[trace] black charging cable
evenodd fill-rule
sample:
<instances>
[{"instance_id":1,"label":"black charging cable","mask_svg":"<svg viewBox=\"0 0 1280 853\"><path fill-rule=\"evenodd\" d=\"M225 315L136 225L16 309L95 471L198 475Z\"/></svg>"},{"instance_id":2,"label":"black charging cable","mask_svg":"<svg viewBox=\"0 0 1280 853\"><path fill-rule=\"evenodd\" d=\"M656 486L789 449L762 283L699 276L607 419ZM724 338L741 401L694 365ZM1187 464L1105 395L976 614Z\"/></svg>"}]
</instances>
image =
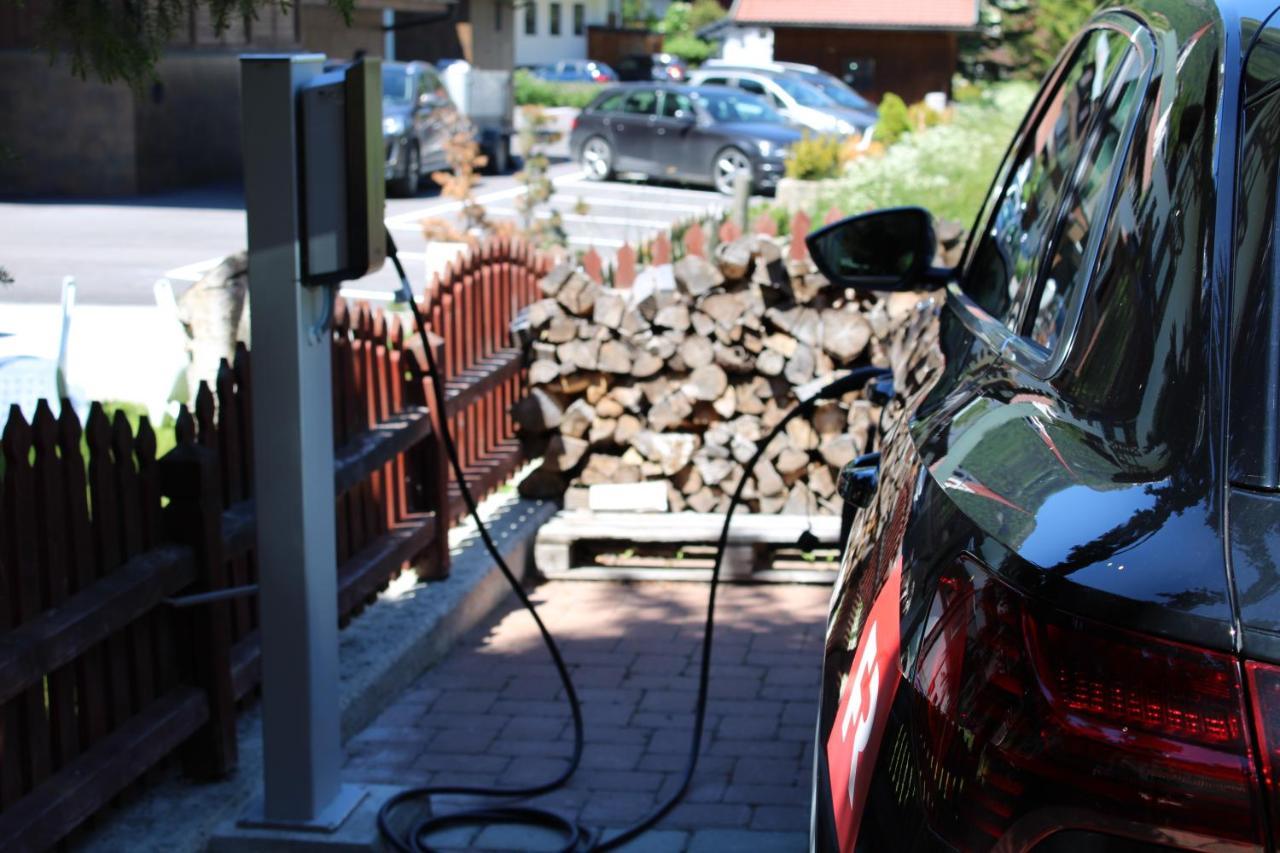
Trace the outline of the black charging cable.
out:
<instances>
[{"instance_id":1,"label":"black charging cable","mask_svg":"<svg viewBox=\"0 0 1280 853\"><path fill-rule=\"evenodd\" d=\"M558 647L530 599L491 538L467 484L444 409L446 387L436 363L423 318L398 255L395 242L387 232L388 253L400 279L403 299L412 311L426 359L427 378L432 384L440 410L441 437L464 503L489 554L534 621L549 652L566 693L574 728L574 745L568 766L558 775L544 784L523 787L433 786L409 788L391 797L378 812L378 828L387 843L402 853L427 853L433 849L426 841L430 835L451 827L502 824L543 827L561 833L565 840L561 853L611 850L631 841L654 826L680 802L692 782L699 756L707 708L715 607L720 571L734 511L740 503L747 480L771 442L791 420L811 410L819 401L837 398L889 373L885 367L857 367L792 407L759 444L735 488L725 515L711 572L690 751L680 787L645 817L605 840L600 833L550 809L513 802L498 803L488 807L464 808L440 814L430 813L430 798L441 795L476 796L514 801L545 794L564 785L580 765L584 746L584 727L581 703ZM391 813L411 802L425 801L429 813L416 818L405 832L395 830Z\"/></svg>"}]
</instances>

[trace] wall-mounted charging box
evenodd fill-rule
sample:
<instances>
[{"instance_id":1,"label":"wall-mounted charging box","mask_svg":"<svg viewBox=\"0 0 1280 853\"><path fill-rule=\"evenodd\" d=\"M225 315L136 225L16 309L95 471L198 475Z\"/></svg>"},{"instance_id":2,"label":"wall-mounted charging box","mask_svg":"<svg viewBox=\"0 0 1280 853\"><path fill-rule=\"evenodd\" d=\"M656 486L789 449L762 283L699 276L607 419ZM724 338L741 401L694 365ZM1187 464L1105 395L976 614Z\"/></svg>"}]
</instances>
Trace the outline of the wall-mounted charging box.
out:
<instances>
[{"instance_id":1,"label":"wall-mounted charging box","mask_svg":"<svg viewBox=\"0 0 1280 853\"><path fill-rule=\"evenodd\" d=\"M375 58L365 58L317 76L303 85L298 100L298 130L301 239L301 282L306 286L324 286L359 278L380 268L386 259L384 215L385 199L384 153L381 128L382 108L381 61Z\"/></svg>"}]
</instances>

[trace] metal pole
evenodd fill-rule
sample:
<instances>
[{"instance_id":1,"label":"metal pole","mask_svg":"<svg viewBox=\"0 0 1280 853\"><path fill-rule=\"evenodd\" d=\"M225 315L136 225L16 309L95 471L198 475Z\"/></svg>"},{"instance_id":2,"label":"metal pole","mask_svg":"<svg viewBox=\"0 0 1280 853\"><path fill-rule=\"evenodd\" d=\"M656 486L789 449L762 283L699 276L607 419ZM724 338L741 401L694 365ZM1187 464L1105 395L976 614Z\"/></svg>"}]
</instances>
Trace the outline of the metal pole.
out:
<instances>
[{"instance_id":1,"label":"metal pole","mask_svg":"<svg viewBox=\"0 0 1280 853\"><path fill-rule=\"evenodd\" d=\"M359 790L341 786L333 450L329 336L312 337L311 330L327 314L329 289L300 286L297 90L323 69L323 55L242 56L242 117L253 357L252 391L263 685L264 795L260 814L254 806L244 824L323 830L336 828L360 799Z\"/></svg>"},{"instance_id":2,"label":"metal pole","mask_svg":"<svg viewBox=\"0 0 1280 853\"><path fill-rule=\"evenodd\" d=\"M750 170L741 170L734 176L732 201L730 211L731 220L745 233L748 226L750 196L752 180Z\"/></svg>"}]
</instances>

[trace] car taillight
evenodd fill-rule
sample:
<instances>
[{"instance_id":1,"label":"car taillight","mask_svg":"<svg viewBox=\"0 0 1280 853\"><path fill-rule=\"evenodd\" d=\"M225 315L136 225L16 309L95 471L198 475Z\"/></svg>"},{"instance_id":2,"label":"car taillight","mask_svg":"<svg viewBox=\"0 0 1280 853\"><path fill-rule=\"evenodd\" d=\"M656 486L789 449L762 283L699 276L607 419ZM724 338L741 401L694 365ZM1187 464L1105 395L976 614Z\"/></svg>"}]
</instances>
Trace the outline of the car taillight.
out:
<instances>
[{"instance_id":1,"label":"car taillight","mask_svg":"<svg viewBox=\"0 0 1280 853\"><path fill-rule=\"evenodd\" d=\"M1255 728L1259 743L1261 776L1270 811L1273 834L1280 833L1280 668L1272 665L1250 662L1246 664L1253 709Z\"/></svg>"},{"instance_id":2,"label":"car taillight","mask_svg":"<svg viewBox=\"0 0 1280 853\"><path fill-rule=\"evenodd\" d=\"M571 120L570 124L570 128L571 132L577 129L579 122L579 118L576 114Z\"/></svg>"},{"instance_id":3,"label":"car taillight","mask_svg":"<svg viewBox=\"0 0 1280 853\"><path fill-rule=\"evenodd\" d=\"M1240 666L1232 656L1098 624L1035 602L998 580L976 561L965 560L938 583L913 676L917 725L921 732L922 799L934 830L961 850L985 850L997 843L1026 850L1059 829L1082 829L1185 847L1254 850L1265 844ZM1267 668L1274 736L1267 742L1280 744L1280 671Z\"/></svg>"}]
</instances>

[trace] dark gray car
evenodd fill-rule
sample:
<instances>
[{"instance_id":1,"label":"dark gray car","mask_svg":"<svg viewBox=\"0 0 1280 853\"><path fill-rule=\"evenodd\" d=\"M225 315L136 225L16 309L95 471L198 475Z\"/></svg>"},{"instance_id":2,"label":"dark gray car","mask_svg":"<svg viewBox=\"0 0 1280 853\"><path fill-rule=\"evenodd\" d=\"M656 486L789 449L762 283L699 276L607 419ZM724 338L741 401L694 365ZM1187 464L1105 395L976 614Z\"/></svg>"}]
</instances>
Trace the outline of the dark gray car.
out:
<instances>
[{"instance_id":1,"label":"dark gray car","mask_svg":"<svg viewBox=\"0 0 1280 853\"><path fill-rule=\"evenodd\" d=\"M772 189L783 175L789 146L801 139L801 134L764 100L736 89L714 86L691 87L635 84L611 88L595 99L578 117L569 142L574 155L592 180L604 180L618 172L639 172L651 177L711 184L724 194L732 193L736 174L746 171L751 177L752 190Z\"/></svg>"},{"instance_id":2,"label":"dark gray car","mask_svg":"<svg viewBox=\"0 0 1280 853\"><path fill-rule=\"evenodd\" d=\"M454 107L436 70L426 63L417 62L403 63L388 62L383 64L383 130L386 160L386 179L392 195L411 196L417 194L422 175L448 167L443 146Z\"/></svg>"}]
</instances>

